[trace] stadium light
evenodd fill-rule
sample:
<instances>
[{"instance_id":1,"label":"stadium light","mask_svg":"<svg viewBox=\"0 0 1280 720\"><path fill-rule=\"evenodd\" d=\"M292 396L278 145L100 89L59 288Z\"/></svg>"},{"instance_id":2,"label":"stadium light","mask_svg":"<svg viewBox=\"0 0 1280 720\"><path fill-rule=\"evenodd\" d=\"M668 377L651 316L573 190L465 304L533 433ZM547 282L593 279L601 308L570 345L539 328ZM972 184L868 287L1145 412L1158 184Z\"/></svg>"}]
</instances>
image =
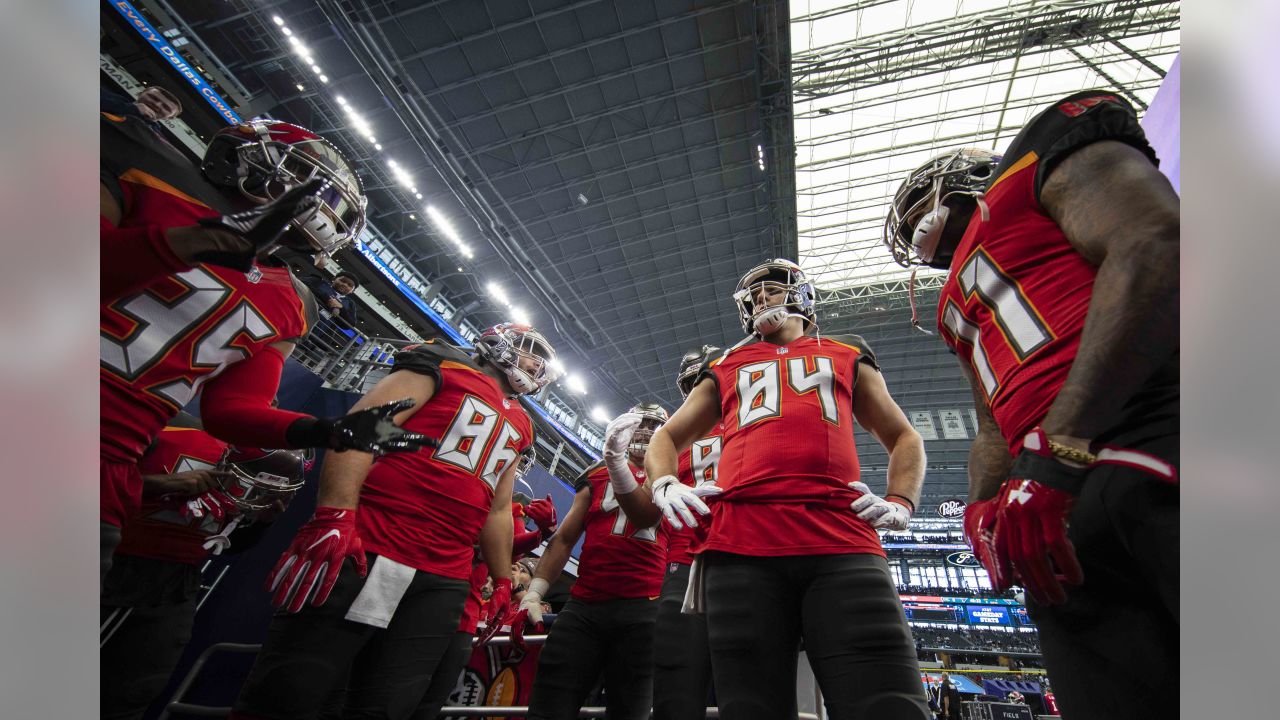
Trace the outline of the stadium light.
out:
<instances>
[{"instance_id":1,"label":"stadium light","mask_svg":"<svg viewBox=\"0 0 1280 720\"><path fill-rule=\"evenodd\" d=\"M510 316L517 323L525 325L531 325L531 320L529 314L524 309L517 306L510 306Z\"/></svg>"},{"instance_id":2,"label":"stadium light","mask_svg":"<svg viewBox=\"0 0 1280 720\"><path fill-rule=\"evenodd\" d=\"M582 379L577 374L570 374L566 376L566 384L570 390L578 394L586 394L587 390L586 386Z\"/></svg>"},{"instance_id":3,"label":"stadium light","mask_svg":"<svg viewBox=\"0 0 1280 720\"><path fill-rule=\"evenodd\" d=\"M282 27L284 26L284 21L281 17L277 15L273 15L272 19L275 24Z\"/></svg>"},{"instance_id":4,"label":"stadium light","mask_svg":"<svg viewBox=\"0 0 1280 720\"><path fill-rule=\"evenodd\" d=\"M486 286L487 290L493 299L497 301L502 305L510 307L510 302L504 290L495 282L490 281Z\"/></svg>"},{"instance_id":5,"label":"stadium light","mask_svg":"<svg viewBox=\"0 0 1280 720\"><path fill-rule=\"evenodd\" d=\"M602 406L597 406L591 410L591 418L601 424L606 425L612 419L607 410Z\"/></svg>"}]
</instances>

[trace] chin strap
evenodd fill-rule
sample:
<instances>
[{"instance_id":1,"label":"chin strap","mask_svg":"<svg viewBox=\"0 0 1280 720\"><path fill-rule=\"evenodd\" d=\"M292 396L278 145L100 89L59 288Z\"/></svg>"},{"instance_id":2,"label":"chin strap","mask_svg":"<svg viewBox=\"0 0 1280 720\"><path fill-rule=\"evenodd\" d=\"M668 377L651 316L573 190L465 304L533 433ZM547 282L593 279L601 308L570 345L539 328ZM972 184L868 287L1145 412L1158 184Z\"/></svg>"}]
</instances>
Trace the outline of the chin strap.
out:
<instances>
[{"instance_id":1,"label":"chin strap","mask_svg":"<svg viewBox=\"0 0 1280 720\"><path fill-rule=\"evenodd\" d=\"M920 324L917 307L915 293L915 283L917 268L913 266L909 279L909 301L911 312L911 325L916 329L928 335L933 335L933 332L925 328Z\"/></svg>"},{"instance_id":2,"label":"chin strap","mask_svg":"<svg viewBox=\"0 0 1280 720\"><path fill-rule=\"evenodd\" d=\"M990 219L989 207L985 200L985 193L978 192L973 195L980 212L981 222L988 222Z\"/></svg>"}]
</instances>

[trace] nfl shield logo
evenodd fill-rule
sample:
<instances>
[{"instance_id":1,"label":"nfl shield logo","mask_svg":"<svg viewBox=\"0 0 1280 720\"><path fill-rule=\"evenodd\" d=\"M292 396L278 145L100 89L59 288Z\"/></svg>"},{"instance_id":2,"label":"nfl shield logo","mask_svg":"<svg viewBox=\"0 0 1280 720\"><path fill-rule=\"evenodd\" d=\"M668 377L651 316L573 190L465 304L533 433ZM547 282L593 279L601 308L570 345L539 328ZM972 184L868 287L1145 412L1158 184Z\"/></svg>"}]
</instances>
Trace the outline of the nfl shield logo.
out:
<instances>
[{"instance_id":1,"label":"nfl shield logo","mask_svg":"<svg viewBox=\"0 0 1280 720\"><path fill-rule=\"evenodd\" d=\"M257 284L262 278L264 276L256 264L246 273L246 278L250 283Z\"/></svg>"}]
</instances>

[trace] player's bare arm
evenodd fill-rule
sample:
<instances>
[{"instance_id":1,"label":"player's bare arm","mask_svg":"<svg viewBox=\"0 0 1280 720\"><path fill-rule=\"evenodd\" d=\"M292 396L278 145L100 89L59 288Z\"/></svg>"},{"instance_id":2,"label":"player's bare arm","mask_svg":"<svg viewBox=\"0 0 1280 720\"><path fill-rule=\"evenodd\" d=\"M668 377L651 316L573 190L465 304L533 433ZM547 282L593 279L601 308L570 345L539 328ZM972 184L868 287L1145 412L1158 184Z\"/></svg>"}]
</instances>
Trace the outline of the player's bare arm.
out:
<instances>
[{"instance_id":1,"label":"player's bare arm","mask_svg":"<svg viewBox=\"0 0 1280 720\"><path fill-rule=\"evenodd\" d=\"M679 453L691 446L693 442L710 434L720 419L720 405L713 382L705 380L696 385L681 406L661 428L654 433L645 456L645 465L647 476L650 480L676 474L678 470Z\"/></svg>"},{"instance_id":2,"label":"player's bare arm","mask_svg":"<svg viewBox=\"0 0 1280 720\"><path fill-rule=\"evenodd\" d=\"M501 578L509 575L512 561L512 544L514 533L512 510L512 495L517 463L512 463L503 473L496 487L492 504L479 538L480 551L489 569L490 575L495 578Z\"/></svg>"},{"instance_id":3,"label":"player's bare arm","mask_svg":"<svg viewBox=\"0 0 1280 720\"><path fill-rule=\"evenodd\" d=\"M120 206L105 184L100 183L100 215L113 225L118 226L123 218L123 212Z\"/></svg>"},{"instance_id":4,"label":"player's bare arm","mask_svg":"<svg viewBox=\"0 0 1280 720\"><path fill-rule=\"evenodd\" d=\"M374 458L373 454L356 450L327 453L322 471L317 505L325 507L346 508L356 508L360 491ZM410 371L392 373L381 380L352 407L348 414L407 398L415 401L413 407L401 411L393 417L393 422L400 426L433 396L436 388L435 379L427 375Z\"/></svg>"},{"instance_id":5,"label":"player's bare arm","mask_svg":"<svg viewBox=\"0 0 1280 720\"><path fill-rule=\"evenodd\" d=\"M882 374L866 364L859 368L858 381L855 388L853 410L855 419L875 437L889 453L888 484L886 495L895 495L906 498L914 505L918 502L925 473L926 457L922 438L890 395Z\"/></svg>"},{"instance_id":6,"label":"player's bare arm","mask_svg":"<svg viewBox=\"0 0 1280 720\"><path fill-rule=\"evenodd\" d=\"M1121 409L1148 377L1177 351L1179 334L1179 255L1180 203L1169 182L1141 152L1122 142L1103 140L1069 155L1048 177L1041 192L1041 203L1061 228L1072 246L1098 268L1078 354L1063 386L1041 425L1046 434L1082 449L1114 420Z\"/></svg>"},{"instance_id":7,"label":"player's bare arm","mask_svg":"<svg viewBox=\"0 0 1280 720\"><path fill-rule=\"evenodd\" d=\"M619 506L632 525L639 528L647 528L656 525L661 519L661 511L654 501L652 496L651 481L647 481L633 492L624 494L615 494Z\"/></svg>"},{"instance_id":8,"label":"player's bare arm","mask_svg":"<svg viewBox=\"0 0 1280 720\"><path fill-rule=\"evenodd\" d=\"M974 397L974 405L978 421L978 432L970 448L968 463L969 491L968 502L972 503L994 497L1009 474L1013 461L1008 445L1000 431L968 363L961 361L960 365L971 387Z\"/></svg>"}]
</instances>

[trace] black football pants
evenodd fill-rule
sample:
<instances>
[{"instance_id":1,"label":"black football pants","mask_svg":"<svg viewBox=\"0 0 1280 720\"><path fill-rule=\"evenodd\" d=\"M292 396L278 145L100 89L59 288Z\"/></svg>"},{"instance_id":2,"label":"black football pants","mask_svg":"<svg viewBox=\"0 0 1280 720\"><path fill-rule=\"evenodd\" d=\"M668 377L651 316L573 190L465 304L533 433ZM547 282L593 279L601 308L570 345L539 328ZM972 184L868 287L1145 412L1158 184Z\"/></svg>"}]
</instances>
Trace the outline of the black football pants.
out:
<instances>
[{"instance_id":1,"label":"black football pants","mask_svg":"<svg viewBox=\"0 0 1280 720\"><path fill-rule=\"evenodd\" d=\"M708 634L720 717L726 720L757 720L761 718L794 718L797 713L797 663L801 638L830 716L834 720L925 720L930 717L908 624L885 559L871 554L759 557L704 552Z\"/></svg>"},{"instance_id":2,"label":"black football pants","mask_svg":"<svg viewBox=\"0 0 1280 720\"><path fill-rule=\"evenodd\" d=\"M112 633L100 650L100 717L104 720L140 720L166 686L191 637L200 582L200 570L196 565L119 555L106 576L101 602L102 620Z\"/></svg>"},{"instance_id":3,"label":"black football pants","mask_svg":"<svg viewBox=\"0 0 1280 720\"><path fill-rule=\"evenodd\" d=\"M708 693L711 683L711 667L705 615L681 614L681 608L689 579L690 565L672 563L668 568L660 597L654 646L653 720L703 720L706 716Z\"/></svg>"},{"instance_id":4,"label":"black football pants","mask_svg":"<svg viewBox=\"0 0 1280 720\"><path fill-rule=\"evenodd\" d=\"M1071 515L1069 533L1086 576L1082 585L1068 590L1068 600L1061 606L1040 606L1028 595L1027 608L1038 626L1046 667L1062 716L1069 720L1106 720L1114 718L1178 718L1179 709L1179 487L1128 467L1102 464L1089 472ZM1175 435L1131 447L1177 464L1179 438Z\"/></svg>"},{"instance_id":5,"label":"black football pants","mask_svg":"<svg viewBox=\"0 0 1280 720\"><path fill-rule=\"evenodd\" d=\"M453 642L469 587L469 582L417 571L385 629L344 619L348 610L365 583L349 560L345 562L327 603L317 608L309 604L296 614L280 612L273 617L265 643L235 704L236 714L267 720L313 720L325 709L325 717L338 711L344 720L405 720L410 718L424 696L439 664ZM326 707L340 691L346 685L344 708ZM368 567L372 570L376 556L368 554Z\"/></svg>"},{"instance_id":6,"label":"black football pants","mask_svg":"<svg viewBox=\"0 0 1280 720\"><path fill-rule=\"evenodd\" d=\"M412 716L412 720L434 720L457 686L458 679L471 656L474 637L471 633L458 631L433 675L425 695Z\"/></svg>"},{"instance_id":7,"label":"black football pants","mask_svg":"<svg viewBox=\"0 0 1280 720\"><path fill-rule=\"evenodd\" d=\"M578 718L578 712L603 672L607 717L611 720L644 720L649 717L652 695L653 647L658 601L641 598L587 603L571 598L555 619L541 653L532 691L527 720L572 720Z\"/></svg>"}]
</instances>

